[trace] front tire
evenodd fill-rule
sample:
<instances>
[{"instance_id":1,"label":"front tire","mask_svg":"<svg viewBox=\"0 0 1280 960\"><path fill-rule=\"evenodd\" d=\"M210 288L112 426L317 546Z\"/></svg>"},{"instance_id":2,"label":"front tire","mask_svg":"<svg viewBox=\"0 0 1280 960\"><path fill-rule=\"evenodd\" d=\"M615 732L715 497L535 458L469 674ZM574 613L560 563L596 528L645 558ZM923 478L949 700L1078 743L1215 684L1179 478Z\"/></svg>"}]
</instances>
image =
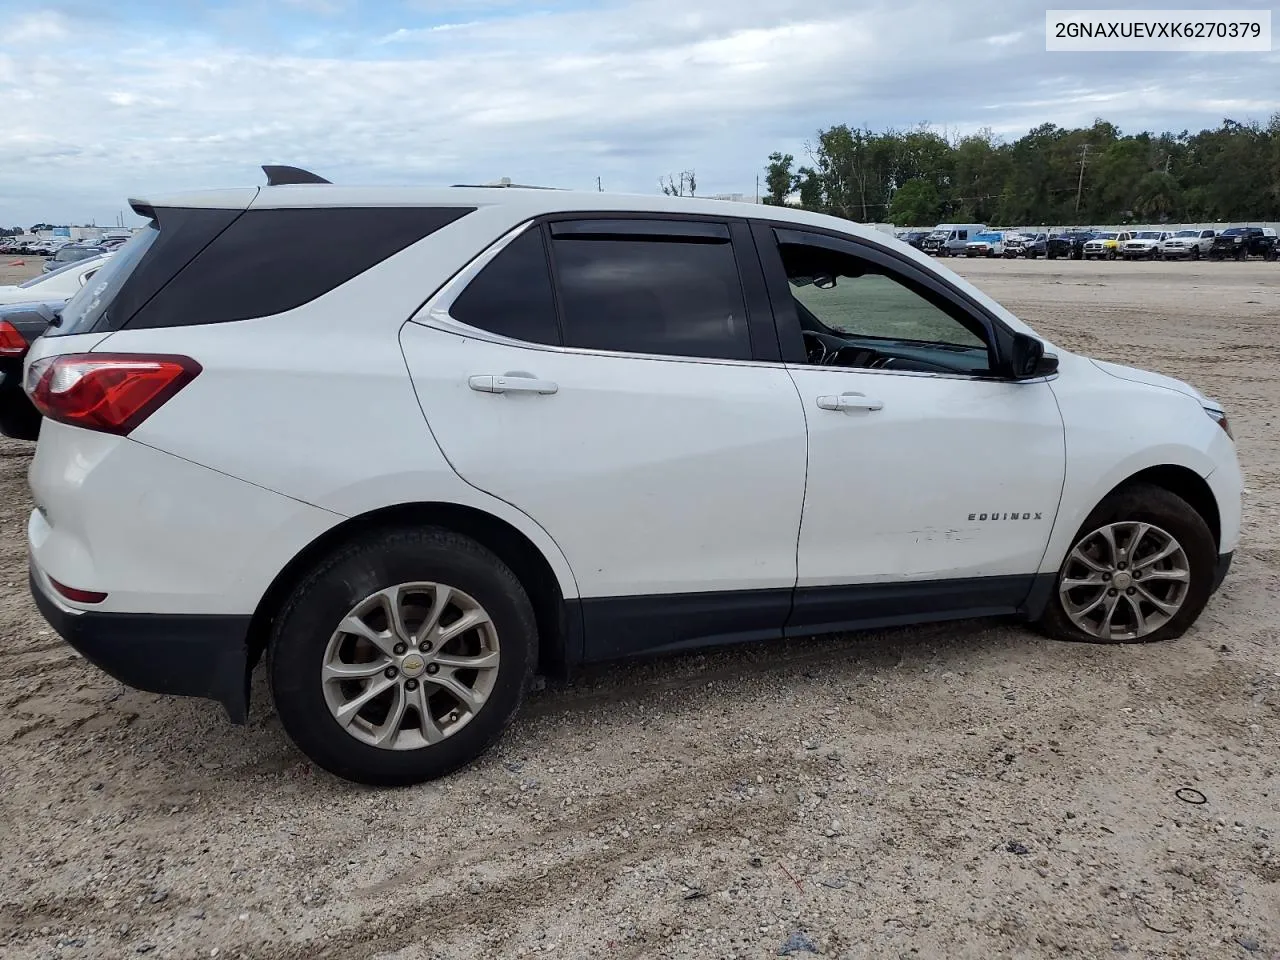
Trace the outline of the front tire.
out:
<instances>
[{"instance_id":1,"label":"front tire","mask_svg":"<svg viewBox=\"0 0 1280 960\"><path fill-rule=\"evenodd\" d=\"M441 777L476 759L494 743L518 710L536 661L537 631L532 606L519 580L495 554L471 539L441 528L424 527L369 532L327 556L293 589L276 619L268 646L268 675L278 714L289 737L316 764L344 779L379 786L407 785Z\"/></svg>"},{"instance_id":2,"label":"front tire","mask_svg":"<svg viewBox=\"0 0 1280 960\"><path fill-rule=\"evenodd\" d=\"M1108 496L1091 514L1080 529L1059 571L1052 596L1040 622L1048 635L1061 640L1097 643L1141 643L1156 642L1181 636L1202 612L1213 591L1217 554L1215 540L1204 520L1186 501L1164 488L1137 484Z\"/></svg>"}]
</instances>

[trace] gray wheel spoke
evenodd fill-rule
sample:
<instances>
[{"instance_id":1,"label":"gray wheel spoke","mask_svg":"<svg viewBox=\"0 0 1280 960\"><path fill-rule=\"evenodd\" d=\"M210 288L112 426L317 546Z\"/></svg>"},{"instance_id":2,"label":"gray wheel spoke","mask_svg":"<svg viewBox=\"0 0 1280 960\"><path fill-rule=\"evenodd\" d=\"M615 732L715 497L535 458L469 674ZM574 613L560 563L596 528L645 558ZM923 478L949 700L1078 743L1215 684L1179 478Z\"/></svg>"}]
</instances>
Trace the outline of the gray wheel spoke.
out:
<instances>
[{"instance_id":1,"label":"gray wheel spoke","mask_svg":"<svg viewBox=\"0 0 1280 960\"><path fill-rule=\"evenodd\" d=\"M413 637L406 627L403 618L403 608L402 604L404 588L402 584L378 592L379 601L385 613L390 630L397 641L409 644L413 642Z\"/></svg>"},{"instance_id":2,"label":"gray wheel spoke","mask_svg":"<svg viewBox=\"0 0 1280 960\"><path fill-rule=\"evenodd\" d=\"M1190 575L1189 571L1181 569L1163 570L1147 570L1143 569L1141 579L1142 584L1152 581L1162 581L1185 582L1190 581Z\"/></svg>"},{"instance_id":3,"label":"gray wheel spoke","mask_svg":"<svg viewBox=\"0 0 1280 960\"><path fill-rule=\"evenodd\" d=\"M1090 602L1083 606L1074 609L1074 615L1078 617L1083 617L1091 613L1109 599L1110 599L1104 590Z\"/></svg>"},{"instance_id":4,"label":"gray wheel spoke","mask_svg":"<svg viewBox=\"0 0 1280 960\"><path fill-rule=\"evenodd\" d=\"M402 684L397 683L394 688L392 704L383 723L374 730L374 741L375 745L381 746L393 740L399 731L405 715L408 702L407 694Z\"/></svg>"},{"instance_id":5,"label":"gray wheel spoke","mask_svg":"<svg viewBox=\"0 0 1280 960\"><path fill-rule=\"evenodd\" d=\"M446 691L463 706L474 713L484 703L484 698L455 678L451 673L441 673L424 677L425 682L432 684Z\"/></svg>"},{"instance_id":6,"label":"gray wheel spoke","mask_svg":"<svg viewBox=\"0 0 1280 960\"><path fill-rule=\"evenodd\" d=\"M1145 571L1149 567L1167 558L1181 550L1180 545L1174 540L1170 538L1163 548L1153 555L1133 564L1135 569Z\"/></svg>"},{"instance_id":7,"label":"gray wheel spoke","mask_svg":"<svg viewBox=\"0 0 1280 960\"><path fill-rule=\"evenodd\" d=\"M1125 598L1135 618L1135 634L1140 636L1147 632L1147 619L1141 608L1141 603L1137 596L1126 595Z\"/></svg>"},{"instance_id":8,"label":"gray wheel spoke","mask_svg":"<svg viewBox=\"0 0 1280 960\"><path fill-rule=\"evenodd\" d=\"M1104 636L1110 636L1112 627L1113 618L1119 603L1120 597L1118 596L1113 597L1104 595L1105 600L1107 601L1105 614L1102 622L1100 625L1100 634Z\"/></svg>"},{"instance_id":9,"label":"gray wheel spoke","mask_svg":"<svg viewBox=\"0 0 1280 960\"><path fill-rule=\"evenodd\" d=\"M1180 604L1170 603L1160 599L1155 596L1143 586L1138 583L1135 587L1140 595L1148 602L1167 615L1171 616L1179 610Z\"/></svg>"},{"instance_id":10,"label":"gray wheel spoke","mask_svg":"<svg viewBox=\"0 0 1280 960\"><path fill-rule=\"evenodd\" d=\"M429 744L434 744L443 739L445 735L430 713L429 698L431 688L424 684L419 686L414 693L414 702L419 718L419 729L422 737Z\"/></svg>"},{"instance_id":11,"label":"gray wheel spoke","mask_svg":"<svg viewBox=\"0 0 1280 960\"><path fill-rule=\"evenodd\" d=\"M1092 588L1103 588L1107 585L1100 575L1082 579L1064 578L1061 583L1061 589L1066 590L1071 590L1089 587Z\"/></svg>"},{"instance_id":12,"label":"gray wheel spoke","mask_svg":"<svg viewBox=\"0 0 1280 960\"><path fill-rule=\"evenodd\" d=\"M414 639L416 646L426 639L435 642L434 636L441 616L448 604L453 592L448 586L439 585L434 592L431 613L419 628Z\"/></svg>"},{"instance_id":13,"label":"gray wheel spoke","mask_svg":"<svg viewBox=\"0 0 1280 960\"><path fill-rule=\"evenodd\" d=\"M363 679L380 675L391 663L390 658L384 657L375 661L354 664L337 661L325 664L323 671L324 680L334 681Z\"/></svg>"},{"instance_id":14,"label":"gray wheel spoke","mask_svg":"<svg viewBox=\"0 0 1280 960\"><path fill-rule=\"evenodd\" d=\"M393 656L396 639L392 633L374 631L365 622L355 615L348 615L339 626L339 631L359 637L373 644L387 657Z\"/></svg>"},{"instance_id":15,"label":"gray wheel spoke","mask_svg":"<svg viewBox=\"0 0 1280 960\"><path fill-rule=\"evenodd\" d=\"M1111 565L1103 569L1109 569L1113 568L1117 561L1120 552L1118 547L1113 528L1110 525L1102 528L1099 532L1100 537L1109 550L1109 556L1105 558L1103 562Z\"/></svg>"},{"instance_id":16,"label":"gray wheel spoke","mask_svg":"<svg viewBox=\"0 0 1280 960\"><path fill-rule=\"evenodd\" d=\"M483 670L495 668L499 665L500 655L498 651L494 651L475 656L467 656L448 654L442 654L435 657L433 662L442 667L457 669L464 669Z\"/></svg>"},{"instance_id":17,"label":"gray wheel spoke","mask_svg":"<svg viewBox=\"0 0 1280 960\"><path fill-rule=\"evenodd\" d=\"M441 646L468 631L489 622L489 616L481 609L477 608L466 612L456 621L439 630L438 641Z\"/></svg>"},{"instance_id":18,"label":"gray wheel spoke","mask_svg":"<svg viewBox=\"0 0 1280 960\"><path fill-rule=\"evenodd\" d=\"M373 680L361 693L334 712L335 719L345 727L349 726L363 707L390 688L397 685L398 680L385 678L378 680Z\"/></svg>"},{"instance_id":19,"label":"gray wheel spoke","mask_svg":"<svg viewBox=\"0 0 1280 960\"><path fill-rule=\"evenodd\" d=\"M1112 567L1094 560L1086 554L1079 545L1071 552L1071 558L1081 563L1087 567L1092 571L1100 574L1106 572L1110 572Z\"/></svg>"},{"instance_id":20,"label":"gray wheel spoke","mask_svg":"<svg viewBox=\"0 0 1280 960\"><path fill-rule=\"evenodd\" d=\"M1138 523L1124 550L1125 558L1131 562L1133 558L1137 555L1140 543L1153 528L1149 524L1143 523Z\"/></svg>"}]
</instances>

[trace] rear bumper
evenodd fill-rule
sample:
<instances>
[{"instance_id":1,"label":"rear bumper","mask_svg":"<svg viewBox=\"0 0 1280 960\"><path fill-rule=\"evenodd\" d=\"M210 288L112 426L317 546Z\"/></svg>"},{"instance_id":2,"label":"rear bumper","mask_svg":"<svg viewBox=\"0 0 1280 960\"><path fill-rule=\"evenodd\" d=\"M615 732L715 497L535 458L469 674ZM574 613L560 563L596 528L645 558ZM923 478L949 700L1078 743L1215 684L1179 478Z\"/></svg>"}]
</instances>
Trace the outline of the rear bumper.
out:
<instances>
[{"instance_id":1,"label":"rear bumper","mask_svg":"<svg viewBox=\"0 0 1280 960\"><path fill-rule=\"evenodd\" d=\"M243 723L247 720L249 693L248 633L250 616L143 614L101 612L73 609L62 604L45 577L33 563L29 572L30 589L38 609L54 630L93 664L126 685L149 692L213 699L223 705L232 723Z\"/></svg>"}]
</instances>

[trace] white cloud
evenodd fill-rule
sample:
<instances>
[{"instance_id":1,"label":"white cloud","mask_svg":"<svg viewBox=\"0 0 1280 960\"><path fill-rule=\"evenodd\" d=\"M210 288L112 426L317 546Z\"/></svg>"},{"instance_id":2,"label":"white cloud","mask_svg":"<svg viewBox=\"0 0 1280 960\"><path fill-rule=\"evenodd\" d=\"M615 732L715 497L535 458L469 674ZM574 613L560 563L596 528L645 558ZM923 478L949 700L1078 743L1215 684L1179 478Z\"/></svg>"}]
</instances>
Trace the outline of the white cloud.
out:
<instances>
[{"instance_id":1,"label":"white cloud","mask_svg":"<svg viewBox=\"0 0 1280 960\"><path fill-rule=\"evenodd\" d=\"M288 42L255 46L254 30L163 32L99 22L85 30L59 16L27 15L24 30L70 29L68 49L0 37L0 195L24 198L0 216L19 220L111 218L127 195L261 182L260 163L294 162L341 182L472 182L507 175L518 181L592 188L598 174L608 189L653 192L658 175L693 167L703 192L750 192L770 150L801 151L818 127L840 122L899 127L926 121L963 133L985 126L1012 136L1044 122L1087 125L1099 114L1127 129L1215 125L1226 112L1263 118L1280 107L1280 91L1269 100L1275 63L1241 56L1197 60L1190 94L1188 61L1177 57L1097 57L1043 52L1043 11L987 0L948 6L917 0L852 7L787 0L718 0L695 6L684 0L619 0L587 10L555 10L552 0L525 14L504 0L426 2L461 24L469 13L490 17L446 30L405 13L400 24L383 17L360 37L326 31L315 19Z\"/></svg>"},{"instance_id":2,"label":"white cloud","mask_svg":"<svg viewBox=\"0 0 1280 960\"><path fill-rule=\"evenodd\" d=\"M65 39L71 33L67 18L57 11L46 10L19 15L12 23L6 24L3 30L2 42L6 45L36 44L49 43Z\"/></svg>"}]
</instances>

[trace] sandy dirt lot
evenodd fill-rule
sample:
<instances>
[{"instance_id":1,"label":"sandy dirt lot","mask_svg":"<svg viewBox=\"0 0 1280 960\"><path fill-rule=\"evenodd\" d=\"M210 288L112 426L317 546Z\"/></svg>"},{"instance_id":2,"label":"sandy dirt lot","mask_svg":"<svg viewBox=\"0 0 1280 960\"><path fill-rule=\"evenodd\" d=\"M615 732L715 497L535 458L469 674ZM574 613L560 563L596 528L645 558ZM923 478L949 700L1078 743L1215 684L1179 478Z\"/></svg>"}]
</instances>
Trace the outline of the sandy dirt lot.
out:
<instances>
[{"instance_id":1,"label":"sandy dirt lot","mask_svg":"<svg viewBox=\"0 0 1280 960\"><path fill-rule=\"evenodd\" d=\"M230 727L216 705L127 691L77 657L41 622L25 591L26 445L0 442L0 955L12 960L53 957L479 958L512 956L958 958L1100 956L1159 958L1280 957L1280 263L1202 264L951 261L1061 346L1187 378L1228 405L1248 480L1244 537L1233 572L1194 630L1173 644L1113 648L1056 644L1015 623L979 622L773 644L598 670L536 693L498 750L447 781L389 793L354 787L317 773L286 742L259 681L250 726ZM1179 801L1177 789L1202 790L1203 806Z\"/></svg>"}]
</instances>

